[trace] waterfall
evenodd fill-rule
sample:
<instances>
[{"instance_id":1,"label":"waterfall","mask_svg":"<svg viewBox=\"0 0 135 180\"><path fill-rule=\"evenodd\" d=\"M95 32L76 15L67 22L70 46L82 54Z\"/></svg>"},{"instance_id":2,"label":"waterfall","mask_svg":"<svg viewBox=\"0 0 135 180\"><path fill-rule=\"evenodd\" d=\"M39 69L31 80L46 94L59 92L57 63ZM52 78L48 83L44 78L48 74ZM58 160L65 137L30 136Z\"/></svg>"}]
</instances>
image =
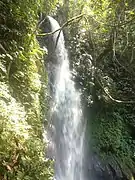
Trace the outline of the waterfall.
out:
<instances>
[{"instance_id":1,"label":"waterfall","mask_svg":"<svg viewBox=\"0 0 135 180\"><path fill-rule=\"evenodd\" d=\"M53 48L49 51L50 56L49 71L49 80L51 84L52 98L51 125L53 133L52 140L54 148L55 166L55 180L84 180L83 169L83 164L84 144L85 124L83 119L80 98L80 93L75 89L75 85L72 79L72 76L69 67L69 60L67 51L65 47L63 32L57 31L59 32L54 33L51 40L53 41ZM48 17L51 27L52 32L60 28L60 27L57 21L51 17Z\"/></svg>"}]
</instances>

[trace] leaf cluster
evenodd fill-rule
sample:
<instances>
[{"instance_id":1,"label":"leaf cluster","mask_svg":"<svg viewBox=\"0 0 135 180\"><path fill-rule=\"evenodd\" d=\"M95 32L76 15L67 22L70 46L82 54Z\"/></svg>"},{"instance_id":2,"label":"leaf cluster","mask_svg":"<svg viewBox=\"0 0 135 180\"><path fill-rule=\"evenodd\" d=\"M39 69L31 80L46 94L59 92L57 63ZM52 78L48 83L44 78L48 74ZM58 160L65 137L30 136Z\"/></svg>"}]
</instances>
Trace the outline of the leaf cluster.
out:
<instances>
[{"instance_id":1,"label":"leaf cluster","mask_svg":"<svg viewBox=\"0 0 135 180\"><path fill-rule=\"evenodd\" d=\"M39 46L35 35L38 30L37 26L40 12L43 10L47 13L51 10L52 6L44 7L44 3L42 0L34 1L27 0L23 1L19 0L15 1L4 0L0 2L0 120L0 179L16 179L21 180L51 179L53 174L52 162L45 157L46 142L43 141L43 125L47 108L47 78L44 66L43 54L47 54Z\"/></svg>"},{"instance_id":2,"label":"leaf cluster","mask_svg":"<svg viewBox=\"0 0 135 180\"><path fill-rule=\"evenodd\" d=\"M75 23L65 30L69 41L68 44L70 50L71 64L71 69L73 70L73 74L77 87L81 89L83 102L86 106L86 110L88 117L88 124L92 128L88 129L91 142L93 138L93 144L89 143L91 148L93 145L93 152L95 152L106 161L107 158L107 164L112 164L114 170L117 172L117 169L110 160L114 158L115 164L119 165L121 170L130 179L131 175L134 171L134 154L135 146L134 142L135 138L134 132L135 128L134 123L134 105L135 101L134 76L134 52L134 35L135 5L134 1L120 1L98 0L84 1L78 0L76 3L70 0L61 7L63 12L67 12L66 17L68 19L77 14L81 13L85 13L84 18L79 23ZM90 137L92 132L92 138Z\"/></svg>"}]
</instances>

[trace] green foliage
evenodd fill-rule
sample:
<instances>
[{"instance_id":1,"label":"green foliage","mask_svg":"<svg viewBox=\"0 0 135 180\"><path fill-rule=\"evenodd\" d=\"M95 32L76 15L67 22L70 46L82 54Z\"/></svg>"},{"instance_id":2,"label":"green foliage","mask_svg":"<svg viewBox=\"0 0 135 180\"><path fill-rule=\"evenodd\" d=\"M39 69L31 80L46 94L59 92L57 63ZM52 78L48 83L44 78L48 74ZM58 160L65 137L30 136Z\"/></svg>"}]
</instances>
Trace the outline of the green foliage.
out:
<instances>
[{"instance_id":1,"label":"green foliage","mask_svg":"<svg viewBox=\"0 0 135 180\"><path fill-rule=\"evenodd\" d=\"M38 20L39 19L38 15L43 9L47 14L53 8L54 4L44 7L44 1L40 0L36 1L29 1L31 0L20 1L22 0L12 1L5 0L0 2L0 120L0 179L35 180L52 179L53 173L52 169L53 163L45 157L46 142L43 141L43 125L47 108L46 100L47 94L47 76L44 68L43 55L43 50L41 50L36 39L36 35ZM52 1L53 4L56 1Z\"/></svg>"},{"instance_id":2,"label":"green foliage","mask_svg":"<svg viewBox=\"0 0 135 180\"><path fill-rule=\"evenodd\" d=\"M91 136L93 140L92 151L97 153L107 164L111 164L113 168L117 171L117 169L113 164L120 166L124 174L128 175L134 172L135 162L134 156L135 144L134 101L135 90L134 81L134 53L134 37L135 31L134 25L135 13L134 9L135 4L134 1L120 0L115 1L103 0L97 0L85 1L79 0L75 1L71 0L62 1L52 0L43 0L33 1L27 0L23 1L19 0L2 0L0 3L0 95L0 115L1 119L0 124L0 179L42 179L51 179L53 174L52 169L52 163L45 158L44 149L46 146L42 139L43 129L43 119L46 119L47 106L47 76L44 69L43 52L39 47L36 39L38 16L43 10L45 15L53 11L62 14L62 22L63 22L81 13L85 14L84 18L69 26L65 31L69 39L69 43L72 60L71 65L77 86L82 89L82 95L83 101L92 118L88 117Z\"/></svg>"},{"instance_id":3,"label":"green foliage","mask_svg":"<svg viewBox=\"0 0 135 180\"><path fill-rule=\"evenodd\" d=\"M134 75L135 60L134 53L134 35L135 31L134 27L135 13L135 2L133 1L117 0L119 1L99 0L83 1L79 0L75 2L71 0L69 0L61 7L61 11L66 12L65 17L69 19L73 16L81 13L85 14L83 19L77 23L75 23L70 26L66 30L69 40L68 46L69 45L71 56L71 66L73 70L73 74L78 88L82 88L82 98L85 105L86 103L86 111L90 117L88 117L88 123L90 127L88 130L90 135L91 132L90 138L93 143L90 147L92 148L92 151L97 153L106 164L111 164L117 173L117 168L113 166L112 159L114 159L116 165L121 167L121 171L129 177L131 173L135 172L134 170L135 164L134 165L135 135L135 128L134 119L135 115L134 110L135 96Z\"/></svg>"},{"instance_id":4,"label":"green foliage","mask_svg":"<svg viewBox=\"0 0 135 180\"><path fill-rule=\"evenodd\" d=\"M109 157L114 157L118 162L121 161L121 166L125 168L125 167L131 171L133 170L135 164L134 163L134 152L135 148L134 145L134 141L131 135L130 128L128 128L128 124L126 121L125 113L127 113L125 108L119 107L119 109L108 107L107 109L103 108L103 110L98 114L96 118L92 123L93 125L92 124L93 129L92 130L94 139L96 140L95 147L94 147L97 152L101 151L100 152L104 159L111 158Z\"/></svg>"},{"instance_id":5,"label":"green foliage","mask_svg":"<svg viewBox=\"0 0 135 180\"><path fill-rule=\"evenodd\" d=\"M39 137L39 133L35 132L33 127L35 125L40 125L40 121L35 124L32 122L33 126L29 124L28 122L28 118L30 117L34 119L31 115L27 113L22 105L17 102L16 99L11 96L7 84L1 83L0 87L1 93L0 107L1 125L0 134L1 132L0 141L0 158L1 160L0 167L1 165L0 172L1 177L13 179L42 179L47 178L48 180L51 176L51 173L50 164L49 160L45 160L44 153L45 144L43 142ZM40 129L41 131L41 126Z\"/></svg>"}]
</instances>

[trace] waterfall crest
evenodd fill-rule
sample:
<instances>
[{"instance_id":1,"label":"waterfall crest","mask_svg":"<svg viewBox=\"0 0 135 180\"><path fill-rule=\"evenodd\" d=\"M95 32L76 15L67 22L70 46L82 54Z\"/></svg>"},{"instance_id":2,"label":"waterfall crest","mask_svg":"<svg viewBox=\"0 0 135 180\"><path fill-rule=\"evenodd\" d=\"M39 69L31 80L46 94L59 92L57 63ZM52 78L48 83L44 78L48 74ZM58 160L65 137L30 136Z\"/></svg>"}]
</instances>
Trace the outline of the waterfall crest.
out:
<instances>
[{"instance_id":1,"label":"waterfall crest","mask_svg":"<svg viewBox=\"0 0 135 180\"><path fill-rule=\"evenodd\" d=\"M76 91L74 83L71 78L71 73L69 67L69 60L67 51L65 47L63 32L57 31L59 32L54 33L52 39L54 44L54 48L52 50L55 55L55 62L49 64L50 73L49 77L52 85L53 97L53 102L51 116L51 124L53 128L53 135L52 139L54 147L55 167L55 180L84 180L83 173L83 164L84 144L85 124L83 120L81 105L80 98L80 93ZM48 17L51 27L52 32L60 28L60 27L57 21L51 17Z\"/></svg>"}]
</instances>

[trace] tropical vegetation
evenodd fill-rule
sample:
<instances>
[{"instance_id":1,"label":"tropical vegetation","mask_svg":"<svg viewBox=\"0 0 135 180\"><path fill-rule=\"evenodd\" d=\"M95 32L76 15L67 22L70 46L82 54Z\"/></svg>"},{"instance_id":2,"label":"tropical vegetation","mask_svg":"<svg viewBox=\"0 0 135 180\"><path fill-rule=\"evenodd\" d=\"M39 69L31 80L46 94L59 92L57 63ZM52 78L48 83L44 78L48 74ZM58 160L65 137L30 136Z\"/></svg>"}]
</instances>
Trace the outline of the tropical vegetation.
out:
<instances>
[{"instance_id":1,"label":"tropical vegetation","mask_svg":"<svg viewBox=\"0 0 135 180\"><path fill-rule=\"evenodd\" d=\"M88 143L88 147L92 155L96 155L101 162L116 175L128 179L133 179L135 172L135 80L135 4L134 0L117 0L113 1L105 0L63 0L59 1L53 0L23 0L1 0L0 3L0 119L0 180L12 179L22 180L36 180L51 179L53 176L53 162L45 157L46 142L43 137L44 131L44 124L47 124L47 116L49 105L47 82L48 81L46 68L43 61L46 59L47 51L41 48L37 40L38 35L42 36L38 25L42 19L42 13L45 16L50 15L56 18L61 25L65 35L66 43L71 61L70 65L74 79L76 83L76 88L80 89L82 93L82 103L84 107L84 114L88 122L86 139Z\"/></svg>"}]
</instances>

